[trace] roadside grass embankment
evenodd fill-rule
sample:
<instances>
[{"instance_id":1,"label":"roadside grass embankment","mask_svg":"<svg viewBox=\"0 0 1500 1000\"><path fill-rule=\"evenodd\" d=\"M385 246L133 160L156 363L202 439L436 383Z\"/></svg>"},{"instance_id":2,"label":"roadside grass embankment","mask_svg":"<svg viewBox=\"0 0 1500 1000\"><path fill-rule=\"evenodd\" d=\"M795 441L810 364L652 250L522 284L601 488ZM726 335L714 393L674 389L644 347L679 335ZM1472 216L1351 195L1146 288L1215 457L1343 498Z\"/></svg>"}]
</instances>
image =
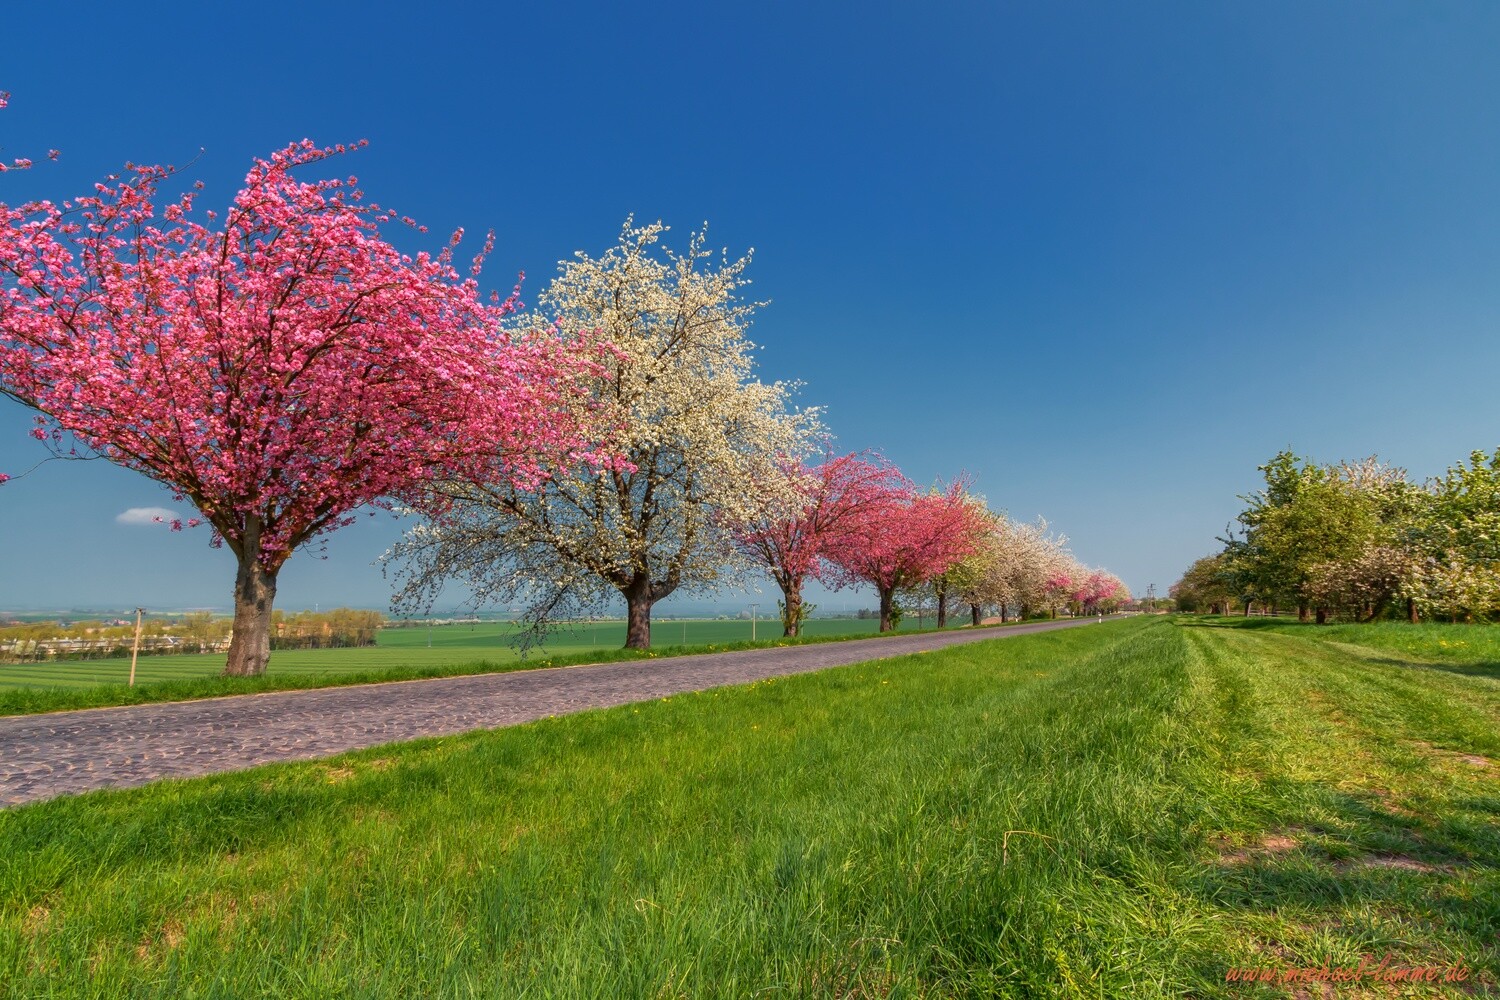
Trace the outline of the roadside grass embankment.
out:
<instances>
[{"instance_id":1,"label":"roadside grass embankment","mask_svg":"<svg viewBox=\"0 0 1500 1000\"><path fill-rule=\"evenodd\" d=\"M750 622L705 620L661 622L653 627L653 648L647 652L623 649L624 622L584 623L576 632L563 631L523 659L511 641L516 628L506 622L381 629L375 647L273 651L267 675L254 678L218 677L225 663L224 653L140 656L135 687L126 686L130 660L118 658L0 665L0 716L206 698L598 663L623 662L652 658L878 637L875 620L821 619L808 622L801 637L783 638L778 623L761 622L760 639L749 641ZM916 628L888 634L908 636L936 632L936 628Z\"/></svg>"},{"instance_id":2,"label":"roadside grass embankment","mask_svg":"<svg viewBox=\"0 0 1500 1000\"><path fill-rule=\"evenodd\" d=\"M378 748L332 759L51 801L0 813L0 985L14 995L740 997L745 996L1291 997L1294 987L1225 982L1229 970L1356 966L1364 957L1469 970L1468 992L1495 989L1500 925L1500 694L1496 681L1362 654L1298 636L1139 619L904 657L456 737ZM1389 986L1357 982L1338 996L1391 996ZM1404 987L1410 995L1454 995L1442 985Z\"/></svg>"}]
</instances>

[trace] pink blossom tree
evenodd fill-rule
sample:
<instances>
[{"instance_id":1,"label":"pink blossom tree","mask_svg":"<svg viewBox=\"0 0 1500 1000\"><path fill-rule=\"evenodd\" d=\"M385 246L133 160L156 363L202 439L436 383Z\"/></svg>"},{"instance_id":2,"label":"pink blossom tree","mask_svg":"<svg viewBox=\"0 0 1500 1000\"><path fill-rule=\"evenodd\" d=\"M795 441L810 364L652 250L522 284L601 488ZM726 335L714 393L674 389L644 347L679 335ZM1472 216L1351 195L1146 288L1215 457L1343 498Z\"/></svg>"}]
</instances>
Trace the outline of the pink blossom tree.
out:
<instances>
[{"instance_id":1,"label":"pink blossom tree","mask_svg":"<svg viewBox=\"0 0 1500 1000\"><path fill-rule=\"evenodd\" d=\"M743 553L770 574L783 593L782 616L785 636L798 636L806 609L801 590L809 577L836 585L840 582L833 570L834 562L866 544L865 530L888 515L895 516L914 497L914 486L893 466L878 456L853 453L829 457L815 467L789 467L782 471L804 501L799 510L768 512L737 531L737 542Z\"/></svg>"},{"instance_id":2,"label":"pink blossom tree","mask_svg":"<svg viewBox=\"0 0 1500 1000\"><path fill-rule=\"evenodd\" d=\"M1057 617L1060 608L1065 608L1078 600L1084 591L1084 575L1086 571L1070 555L1060 554L1059 565L1054 567L1046 578L1044 592L1047 606L1052 617Z\"/></svg>"},{"instance_id":3,"label":"pink blossom tree","mask_svg":"<svg viewBox=\"0 0 1500 1000\"><path fill-rule=\"evenodd\" d=\"M213 211L194 221L194 192L157 202L172 167L132 166L72 202L0 205L0 391L39 412L35 435L63 457L81 450L143 473L192 503L237 559L234 630L225 675L258 675L268 666L271 608L281 567L297 547L349 523L360 506L422 501L425 485L451 476L528 485L541 480L541 456L585 457L579 424L558 405L592 364L585 345L554 336L506 334L499 322L515 303L479 293L478 276L488 243L464 277L452 265L461 230L439 254L404 255L382 237L379 226L396 221L395 213L366 202L354 179L302 180L298 170L346 151L302 141L255 163L221 221Z\"/></svg>"},{"instance_id":4,"label":"pink blossom tree","mask_svg":"<svg viewBox=\"0 0 1500 1000\"><path fill-rule=\"evenodd\" d=\"M1059 553L1058 563L1046 580L1045 591L1048 602L1055 616L1059 604L1065 605L1074 616L1099 613L1118 604L1117 597L1123 598L1128 592L1124 585L1115 575L1105 570L1087 568L1068 555Z\"/></svg>"},{"instance_id":5,"label":"pink blossom tree","mask_svg":"<svg viewBox=\"0 0 1500 1000\"><path fill-rule=\"evenodd\" d=\"M1124 592L1124 585L1116 576L1104 570L1091 570L1075 598L1079 604L1081 613L1086 614L1102 613L1113 608L1113 599Z\"/></svg>"},{"instance_id":6,"label":"pink blossom tree","mask_svg":"<svg viewBox=\"0 0 1500 1000\"><path fill-rule=\"evenodd\" d=\"M911 496L900 502L870 510L851 537L855 541L829 554L838 580L867 582L878 591L880 606L880 632L892 630L892 612L896 591L928 582L973 551L977 536L971 529L972 508L965 495L962 481L942 492Z\"/></svg>"},{"instance_id":7,"label":"pink blossom tree","mask_svg":"<svg viewBox=\"0 0 1500 1000\"><path fill-rule=\"evenodd\" d=\"M966 484L962 481L956 485L962 502L962 516L955 514L953 530L966 537L966 541L954 545L959 554L952 562L930 578L936 604L936 624L939 629L947 627L950 603L955 599L962 599L967 591L972 591L982 571L995 531L996 517L988 508L982 497L968 492Z\"/></svg>"}]
</instances>

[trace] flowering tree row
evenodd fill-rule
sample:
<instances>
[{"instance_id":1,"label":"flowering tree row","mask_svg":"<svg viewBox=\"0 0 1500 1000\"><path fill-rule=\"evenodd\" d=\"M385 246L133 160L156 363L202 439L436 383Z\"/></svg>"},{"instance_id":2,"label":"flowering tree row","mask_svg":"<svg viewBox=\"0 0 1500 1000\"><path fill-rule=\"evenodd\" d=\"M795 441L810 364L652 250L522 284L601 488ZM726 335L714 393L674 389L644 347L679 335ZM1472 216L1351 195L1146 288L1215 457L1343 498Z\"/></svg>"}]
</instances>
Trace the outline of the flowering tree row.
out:
<instances>
[{"instance_id":1,"label":"flowering tree row","mask_svg":"<svg viewBox=\"0 0 1500 1000\"><path fill-rule=\"evenodd\" d=\"M1065 548L1066 539L1048 534L1047 523L1020 524L992 511L960 481L946 488L922 492L881 457L851 453L785 473L797 483L805 498L801 510L788 516L764 516L741 530L738 541L743 552L765 570L783 591L781 606L785 635L795 636L807 610L801 587L811 578L835 588L852 584L869 584L878 594L881 632L893 628L898 595L930 590L936 602L938 627L946 627L951 605L965 604L975 626L993 609L1003 619L1067 607L1076 613L1113 612L1129 599L1128 589L1110 573L1081 566Z\"/></svg>"},{"instance_id":2,"label":"flowering tree row","mask_svg":"<svg viewBox=\"0 0 1500 1000\"><path fill-rule=\"evenodd\" d=\"M225 211L199 211L197 187L168 194L179 173L171 167L129 167L80 198L0 206L0 391L38 412L35 434L56 457L102 457L156 479L200 514L173 529L203 524L237 556L234 633L226 674L261 674L269 658L271 613L279 572L293 551L348 523L358 508L400 509L419 516L385 563L397 579L396 609L426 608L450 582L463 583L476 603L522 601L532 638L620 598L628 608L627 646L649 646L651 607L672 593L742 585L761 567L781 586L789 635L803 618L802 583L868 584L880 594L883 628L891 627L897 592L929 584L975 605L1098 604L1104 591L1069 563L1050 564L1040 591L1008 568L1006 599L980 568L1031 536L986 510L962 485L922 492L883 459L857 454L811 461L826 438L817 410L791 406L792 385L755 380L747 329L758 303L742 299L749 259L711 253L701 231L680 254L660 246L665 226L624 224L618 243L597 259L582 253L561 264L534 313L479 286L488 240L463 273L453 260L462 230L435 252L404 253L385 237L389 226L423 227L366 199L355 178L321 176L354 146L320 147L304 140L255 163Z\"/></svg>"},{"instance_id":3,"label":"flowering tree row","mask_svg":"<svg viewBox=\"0 0 1500 1000\"><path fill-rule=\"evenodd\" d=\"M1369 620L1397 614L1414 622L1425 616L1461 620L1488 620L1500 615L1500 453L1476 452L1441 476L1422 482L1411 481L1405 471L1373 458L1324 466L1283 451L1261 468L1266 486L1245 499L1239 530L1226 539L1224 549L1195 563L1171 591L1184 610L1296 606L1301 620Z\"/></svg>"},{"instance_id":4,"label":"flowering tree row","mask_svg":"<svg viewBox=\"0 0 1500 1000\"><path fill-rule=\"evenodd\" d=\"M986 525L972 554L932 582L940 626L945 624L950 601L967 606L974 624L981 624L987 610L993 610L1004 622L1013 614L1022 618L1043 614L1054 616L1064 610L1076 615L1115 612L1131 599L1128 589L1114 574L1082 565L1066 547L1066 538L1050 534L1045 520L1028 523L1016 522L1001 513L984 512Z\"/></svg>"},{"instance_id":5,"label":"flowering tree row","mask_svg":"<svg viewBox=\"0 0 1500 1000\"><path fill-rule=\"evenodd\" d=\"M539 332L555 324L597 331L611 350L568 400L578 420L595 428L601 451L615 458L609 468L571 462L565 455L546 463L541 483L495 482L455 476L434 489L441 502L388 554L387 563L400 582L395 604L405 610L427 607L452 580L464 583L476 602L522 603L531 639L622 599L627 607L627 648L648 648L653 605L679 590L703 592L744 583L751 566L734 543L739 526L769 511L794 511L802 499L781 469L800 461L823 434L817 410L795 410L788 401L793 387L752 378L752 350L744 331L757 304L739 299L750 257L714 262L703 232L693 236L685 254L663 249L661 223L639 227L628 219L615 246L596 260L581 252L564 264L541 298L544 313L514 319L513 329Z\"/></svg>"},{"instance_id":6,"label":"flowering tree row","mask_svg":"<svg viewBox=\"0 0 1500 1000\"><path fill-rule=\"evenodd\" d=\"M790 509L763 511L741 525L736 541L742 554L769 574L782 590L781 608L785 635L796 636L808 611L801 590L809 578L837 587L865 583L877 591L880 609L880 631L891 630L897 591L926 583L947 571L974 551L982 528L978 512L960 483L944 490L922 493L897 469L878 456L851 453L827 458L817 465L785 466L779 471L787 486L800 497L800 504Z\"/></svg>"}]
</instances>

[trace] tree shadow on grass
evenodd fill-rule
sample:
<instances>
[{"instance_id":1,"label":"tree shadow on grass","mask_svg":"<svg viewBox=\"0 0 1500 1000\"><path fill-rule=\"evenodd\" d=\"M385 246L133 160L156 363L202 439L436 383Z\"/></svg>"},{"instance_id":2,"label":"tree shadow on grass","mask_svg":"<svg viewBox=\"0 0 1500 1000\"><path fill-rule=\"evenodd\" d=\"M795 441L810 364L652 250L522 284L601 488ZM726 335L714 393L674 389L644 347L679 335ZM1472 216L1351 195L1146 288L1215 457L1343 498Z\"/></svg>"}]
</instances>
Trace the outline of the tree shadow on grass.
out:
<instances>
[{"instance_id":1,"label":"tree shadow on grass","mask_svg":"<svg viewBox=\"0 0 1500 1000\"><path fill-rule=\"evenodd\" d=\"M1447 662L1420 660L1403 657L1364 646L1357 646L1362 652L1359 658L1366 662L1406 669L1432 670L1472 677L1500 678L1500 661ZM1356 644L1340 643L1351 647Z\"/></svg>"},{"instance_id":2,"label":"tree shadow on grass","mask_svg":"<svg viewBox=\"0 0 1500 1000\"><path fill-rule=\"evenodd\" d=\"M1500 812L1500 799L1482 795L1449 801L1440 815L1420 816L1383 807L1376 796L1359 797L1320 784L1309 789L1325 821L1266 836L1259 844L1217 856L1194 870L1185 887L1208 910L1287 919L1289 940L1262 940L1266 960L1288 965L1316 966L1339 958L1320 950L1332 938L1349 954L1371 954L1377 962L1399 936L1397 947L1408 945L1406 961L1430 961L1422 955L1457 955L1477 976L1470 982L1482 993L1500 982L1500 845L1492 816ZM1200 969L1210 980L1221 979L1226 969Z\"/></svg>"},{"instance_id":3,"label":"tree shadow on grass","mask_svg":"<svg viewBox=\"0 0 1500 1000\"><path fill-rule=\"evenodd\" d=\"M1176 615L1169 621L1174 627L1185 628L1237 629L1250 630L1273 630L1302 625L1310 629L1318 627L1309 623L1299 623L1294 619L1282 617L1258 617L1244 618L1240 616L1219 616L1210 620L1201 617L1185 618Z\"/></svg>"}]
</instances>

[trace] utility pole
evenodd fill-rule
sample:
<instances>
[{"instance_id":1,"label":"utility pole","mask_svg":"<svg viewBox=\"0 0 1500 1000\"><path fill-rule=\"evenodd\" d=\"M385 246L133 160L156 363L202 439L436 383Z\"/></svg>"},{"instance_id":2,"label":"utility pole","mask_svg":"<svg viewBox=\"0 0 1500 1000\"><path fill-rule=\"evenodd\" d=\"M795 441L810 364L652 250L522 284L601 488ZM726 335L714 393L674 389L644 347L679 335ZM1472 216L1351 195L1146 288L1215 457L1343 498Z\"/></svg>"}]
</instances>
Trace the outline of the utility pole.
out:
<instances>
[{"instance_id":1,"label":"utility pole","mask_svg":"<svg viewBox=\"0 0 1500 1000\"><path fill-rule=\"evenodd\" d=\"M1156 589L1156 585L1152 582L1148 587L1147 593L1148 597L1148 605L1149 613L1154 613L1154 601Z\"/></svg>"},{"instance_id":2,"label":"utility pole","mask_svg":"<svg viewBox=\"0 0 1500 1000\"><path fill-rule=\"evenodd\" d=\"M142 633L142 621L143 609L138 607L136 611L136 621L130 673L128 686L133 687L135 682L136 668Z\"/></svg>"}]
</instances>

